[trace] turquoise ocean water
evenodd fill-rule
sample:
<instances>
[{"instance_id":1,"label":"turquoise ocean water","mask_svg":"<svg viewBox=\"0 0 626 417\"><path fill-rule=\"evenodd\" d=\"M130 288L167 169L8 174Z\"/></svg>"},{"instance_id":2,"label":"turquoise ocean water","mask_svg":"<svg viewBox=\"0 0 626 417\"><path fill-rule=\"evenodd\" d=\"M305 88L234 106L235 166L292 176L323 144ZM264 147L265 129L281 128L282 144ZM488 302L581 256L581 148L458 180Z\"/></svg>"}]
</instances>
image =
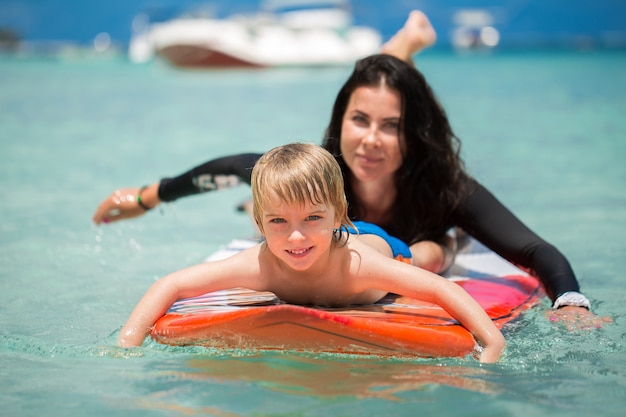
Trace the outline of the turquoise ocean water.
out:
<instances>
[{"instance_id":1,"label":"turquoise ocean water","mask_svg":"<svg viewBox=\"0 0 626 417\"><path fill-rule=\"evenodd\" d=\"M612 316L614 324L594 331L570 331L544 318L547 300L504 330L509 343L505 357L496 365L479 366L473 359L390 360L290 353L225 352L198 348L170 348L148 341L143 348L126 351L114 348L117 332L144 291L156 278L199 261L235 237L248 237L252 230L248 219L233 208L250 194L246 187L181 200L133 221L96 228L89 219L99 202L117 187L145 185L214 157L242 151L262 151L291 140L319 142L336 92L351 69L282 69L252 72L181 72L162 65L134 66L121 59L1 59L0 67L0 319L0 416L406 416L412 415L517 416L623 415L626 405L625 294L623 281L626 259L626 54L613 52L544 52L464 56L430 52L417 60L442 101L460 138L468 168L532 228L567 254L597 314Z\"/></svg>"}]
</instances>

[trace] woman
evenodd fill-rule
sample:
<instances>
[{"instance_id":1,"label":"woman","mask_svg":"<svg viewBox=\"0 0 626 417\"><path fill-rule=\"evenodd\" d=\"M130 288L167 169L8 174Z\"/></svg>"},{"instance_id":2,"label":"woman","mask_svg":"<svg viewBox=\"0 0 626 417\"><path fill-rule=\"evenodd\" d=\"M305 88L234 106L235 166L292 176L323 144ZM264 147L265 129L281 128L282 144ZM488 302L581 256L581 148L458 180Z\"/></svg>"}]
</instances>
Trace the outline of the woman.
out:
<instances>
[{"instance_id":1,"label":"woman","mask_svg":"<svg viewBox=\"0 0 626 417\"><path fill-rule=\"evenodd\" d=\"M555 307L551 320L563 320L578 323L578 327L595 327L609 320L595 317L589 310L589 301L579 290L579 286L569 262L556 248L543 240L523 224L486 189L466 173L459 152L459 142L451 128L446 115L421 73L404 60L385 54L365 58L357 63L352 74L341 89L335 102L323 144L336 158L343 172L350 217L376 224L411 245L414 263L437 273L449 265L450 257L439 243L445 241L447 231L453 227L459 227L509 261L531 271L540 278ZM94 216L94 222L99 223L139 216L160 202L233 184L232 175L249 184L250 169L261 155L245 154L211 161L175 178L167 179L140 190L133 188L118 190L102 202ZM390 44L397 45L408 44L415 27L406 28L411 18Z\"/></svg>"}]
</instances>

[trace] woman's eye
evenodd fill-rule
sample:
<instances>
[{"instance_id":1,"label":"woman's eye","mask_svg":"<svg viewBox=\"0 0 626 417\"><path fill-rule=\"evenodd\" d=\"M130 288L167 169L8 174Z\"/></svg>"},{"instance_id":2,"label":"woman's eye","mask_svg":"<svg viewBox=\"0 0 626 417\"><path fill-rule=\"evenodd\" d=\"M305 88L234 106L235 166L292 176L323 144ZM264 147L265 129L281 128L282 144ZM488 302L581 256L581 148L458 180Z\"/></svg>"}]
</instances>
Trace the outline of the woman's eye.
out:
<instances>
[{"instance_id":1,"label":"woman's eye","mask_svg":"<svg viewBox=\"0 0 626 417\"><path fill-rule=\"evenodd\" d=\"M389 122L385 124L385 127L389 129L397 131L399 128L399 123L397 122Z\"/></svg>"}]
</instances>

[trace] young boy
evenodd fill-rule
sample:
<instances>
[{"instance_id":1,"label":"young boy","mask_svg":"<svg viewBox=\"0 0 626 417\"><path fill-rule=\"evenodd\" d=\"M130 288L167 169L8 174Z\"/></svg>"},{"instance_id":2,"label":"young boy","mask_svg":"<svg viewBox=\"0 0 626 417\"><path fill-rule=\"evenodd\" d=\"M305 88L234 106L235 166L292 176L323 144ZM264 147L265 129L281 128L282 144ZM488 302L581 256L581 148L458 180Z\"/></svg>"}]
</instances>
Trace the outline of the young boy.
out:
<instances>
[{"instance_id":1,"label":"young boy","mask_svg":"<svg viewBox=\"0 0 626 417\"><path fill-rule=\"evenodd\" d=\"M347 204L341 172L336 160L323 148L310 144L289 144L270 150L256 164L252 173L252 189L254 204L254 217L265 239L263 243L224 260L204 263L175 272L157 281L138 303L119 335L118 345L125 347L141 345L149 330L176 300L228 288L243 287L259 291L270 291L287 303L327 306L338 306L374 303L390 292L435 303L442 307L471 332L483 348L480 362L496 362L505 346L503 336L479 305L459 286L435 274L393 259L383 254L393 252L387 242L390 237L374 228L361 234L348 234L348 227L355 227L347 216ZM410 257L410 251L406 248L399 253Z\"/></svg>"}]
</instances>

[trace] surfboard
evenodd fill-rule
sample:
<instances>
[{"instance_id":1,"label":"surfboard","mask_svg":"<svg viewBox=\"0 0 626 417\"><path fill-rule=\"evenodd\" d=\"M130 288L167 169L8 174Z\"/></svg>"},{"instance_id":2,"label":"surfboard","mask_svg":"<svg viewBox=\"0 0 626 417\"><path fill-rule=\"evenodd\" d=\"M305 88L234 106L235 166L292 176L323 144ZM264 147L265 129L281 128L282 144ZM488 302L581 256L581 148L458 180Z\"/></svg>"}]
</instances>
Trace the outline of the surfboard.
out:
<instances>
[{"instance_id":1,"label":"surfboard","mask_svg":"<svg viewBox=\"0 0 626 417\"><path fill-rule=\"evenodd\" d=\"M299 351L404 357L447 357L464 356L475 351L475 341L471 334L438 305L395 295L389 295L375 304L337 308L327 308L287 304L280 301L273 293L235 288L177 301L153 327L151 335L157 342L170 345L196 345L226 349ZM483 308L499 329L515 319L525 310L537 304L544 294L540 282L534 277L512 265L474 240L470 237L457 256L454 264L445 275L466 290ZM230 256L258 242L252 240L235 240L208 258L208 262Z\"/></svg>"}]
</instances>

